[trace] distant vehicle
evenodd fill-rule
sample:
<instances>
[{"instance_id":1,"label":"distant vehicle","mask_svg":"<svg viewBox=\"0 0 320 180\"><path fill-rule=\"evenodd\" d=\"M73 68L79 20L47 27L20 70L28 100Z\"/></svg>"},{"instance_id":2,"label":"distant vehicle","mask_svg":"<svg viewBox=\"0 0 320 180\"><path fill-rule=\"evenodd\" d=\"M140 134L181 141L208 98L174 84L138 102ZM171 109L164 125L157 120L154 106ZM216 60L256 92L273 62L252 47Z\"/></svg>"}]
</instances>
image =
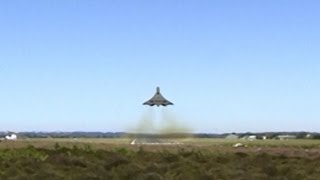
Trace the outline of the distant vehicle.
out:
<instances>
[{"instance_id":1,"label":"distant vehicle","mask_svg":"<svg viewBox=\"0 0 320 180\"><path fill-rule=\"evenodd\" d=\"M155 105L159 107L160 106L164 106L173 105L173 103L169 101L162 96L160 92L160 88L158 86L156 89L156 92L154 96L149 100L142 104L145 105L153 106Z\"/></svg>"}]
</instances>

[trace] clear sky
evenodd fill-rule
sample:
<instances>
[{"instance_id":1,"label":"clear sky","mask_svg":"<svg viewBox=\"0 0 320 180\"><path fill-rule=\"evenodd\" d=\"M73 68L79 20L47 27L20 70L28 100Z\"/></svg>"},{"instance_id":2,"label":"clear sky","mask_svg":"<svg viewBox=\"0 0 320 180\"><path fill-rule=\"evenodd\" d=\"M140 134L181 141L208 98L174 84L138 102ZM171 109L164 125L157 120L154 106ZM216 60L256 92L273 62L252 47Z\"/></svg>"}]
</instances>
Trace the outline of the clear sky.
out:
<instances>
[{"instance_id":1,"label":"clear sky","mask_svg":"<svg viewBox=\"0 0 320 180\"><path fill-rule=\"evenodd\" d=\"M167 108L180 120L192 127L195 132L221 133L225 132L298 131L320 131L320 0L271 0L265 1L243 0L144 0L110 1L100 0L18 0L0 2L0 130L29 131L123 131L138 121L149 108L141 105L154 94L156 86L160 86L164 96L176 105Z\"/></svg>"}]
</instances>

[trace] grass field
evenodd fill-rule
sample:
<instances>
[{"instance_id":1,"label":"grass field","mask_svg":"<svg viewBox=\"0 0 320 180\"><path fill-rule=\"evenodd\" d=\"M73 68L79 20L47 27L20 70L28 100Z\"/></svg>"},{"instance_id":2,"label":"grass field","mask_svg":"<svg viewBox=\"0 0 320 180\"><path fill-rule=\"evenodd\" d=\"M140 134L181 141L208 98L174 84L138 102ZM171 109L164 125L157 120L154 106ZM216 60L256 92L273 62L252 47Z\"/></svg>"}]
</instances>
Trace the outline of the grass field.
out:
<instances>
[{"instance_id":1,"label":"grass field","mask_svg":"<svg viewBox=\"0 0 320 180\"><path fill-rule=\"evenodd\" d=\"M180 139L174 139L183 144L175 145L129 145L132 139L128 138L120 138L116 139L25 139L14 141L5 141L0 143L0 179L244 179L298 179L319 179L320 175L320 140L289 140L285 141L275 140L258 140L254 141L238 140L192 138ZM235 148L231 146L236 142L240 142L247 145L247 147Z\"/></svg>"}]
</instances>

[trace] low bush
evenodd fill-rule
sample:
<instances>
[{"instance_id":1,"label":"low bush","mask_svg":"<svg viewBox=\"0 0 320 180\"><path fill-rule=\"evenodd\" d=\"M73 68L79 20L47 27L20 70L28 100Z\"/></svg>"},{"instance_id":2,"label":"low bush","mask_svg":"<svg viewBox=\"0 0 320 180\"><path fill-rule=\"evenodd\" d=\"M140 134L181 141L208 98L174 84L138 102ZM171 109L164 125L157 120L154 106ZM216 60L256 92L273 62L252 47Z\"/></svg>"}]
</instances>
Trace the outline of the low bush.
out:
<instances>
[{"instance_id":1,"label":"low bush","mask_svg":"<svg viewBox=\"0 0 320 180\"><path fill-rule=\"evenodd\" d=\"M80 147L74 146L70 148L63 147L58 144L52 149L36 148L32 146L19 149L0 149L0 179L142 179L140 180L182 179L243 179L315 179L320 176L320 164L319 157L301 157L263 153L237 152L229 152L221 153L197 150L186 150L181 148L177 151L162 150L157 152L144 150L143 147L135 151L123 147L110 150L94 150L89 146Z\"/></svg>"}]
</instances>

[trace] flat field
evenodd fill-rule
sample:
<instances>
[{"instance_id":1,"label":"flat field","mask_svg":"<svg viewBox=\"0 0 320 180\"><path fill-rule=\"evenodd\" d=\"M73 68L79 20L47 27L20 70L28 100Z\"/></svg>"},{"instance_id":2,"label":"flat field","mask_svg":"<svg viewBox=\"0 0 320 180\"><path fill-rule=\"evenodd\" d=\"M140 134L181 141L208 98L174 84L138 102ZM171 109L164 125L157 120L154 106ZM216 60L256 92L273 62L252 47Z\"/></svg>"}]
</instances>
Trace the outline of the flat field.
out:
<instances>
[{"instance_id":1,"label":"flat field","mask_svg":"<svg viewBox=\"0 0 320 180\"><path fill-rule=\"evenodd\" d=\"M216 152L219 151L232 151L237 152L241 151L256 152L263 152L268 149L268 153L277 152L280 150L289 150L293 152L298 152L300 151L305 153L312 152L320 152L320 140L304 139L278 140L257 140L251 141L240 139L205 138L184 138L170 139L170 141L177 142L177 144L167 145L156 145L152 144L140 145L132 145L130 144L135 138L31 138L29 139L20 139L16 141L5 141L0 143L0 149L8 149L22 148L32 146L39 148L51 149L58 145L62 147L71 148L74 146L81 147L89 147L93 149L108 150L112 150L116 148L126 148L130 150L137 150L141 147L148 151L157 151L162 150L175 151L181 149L189 150L210 151ZM241 143L247 147L236 148L232 146L237 143Z\"/></svg>"},{"instance_id":2,"label":"flat field","mask_svg":"<svg viewBox=\"0 0 320 180\"><path fill-rule=\"evenodd\" d=\"M127 138L93 139L22 139L15 141L5 141L0 143L0 179L227 179L298 179L320 179L320 140L257 140L253 141L241 140L213 139L198 138L170 139L180 144L164 145L129 145L133 139ZM241 143L247 146L235 148L231 145Z\"/></svg>"}]
</instances>

